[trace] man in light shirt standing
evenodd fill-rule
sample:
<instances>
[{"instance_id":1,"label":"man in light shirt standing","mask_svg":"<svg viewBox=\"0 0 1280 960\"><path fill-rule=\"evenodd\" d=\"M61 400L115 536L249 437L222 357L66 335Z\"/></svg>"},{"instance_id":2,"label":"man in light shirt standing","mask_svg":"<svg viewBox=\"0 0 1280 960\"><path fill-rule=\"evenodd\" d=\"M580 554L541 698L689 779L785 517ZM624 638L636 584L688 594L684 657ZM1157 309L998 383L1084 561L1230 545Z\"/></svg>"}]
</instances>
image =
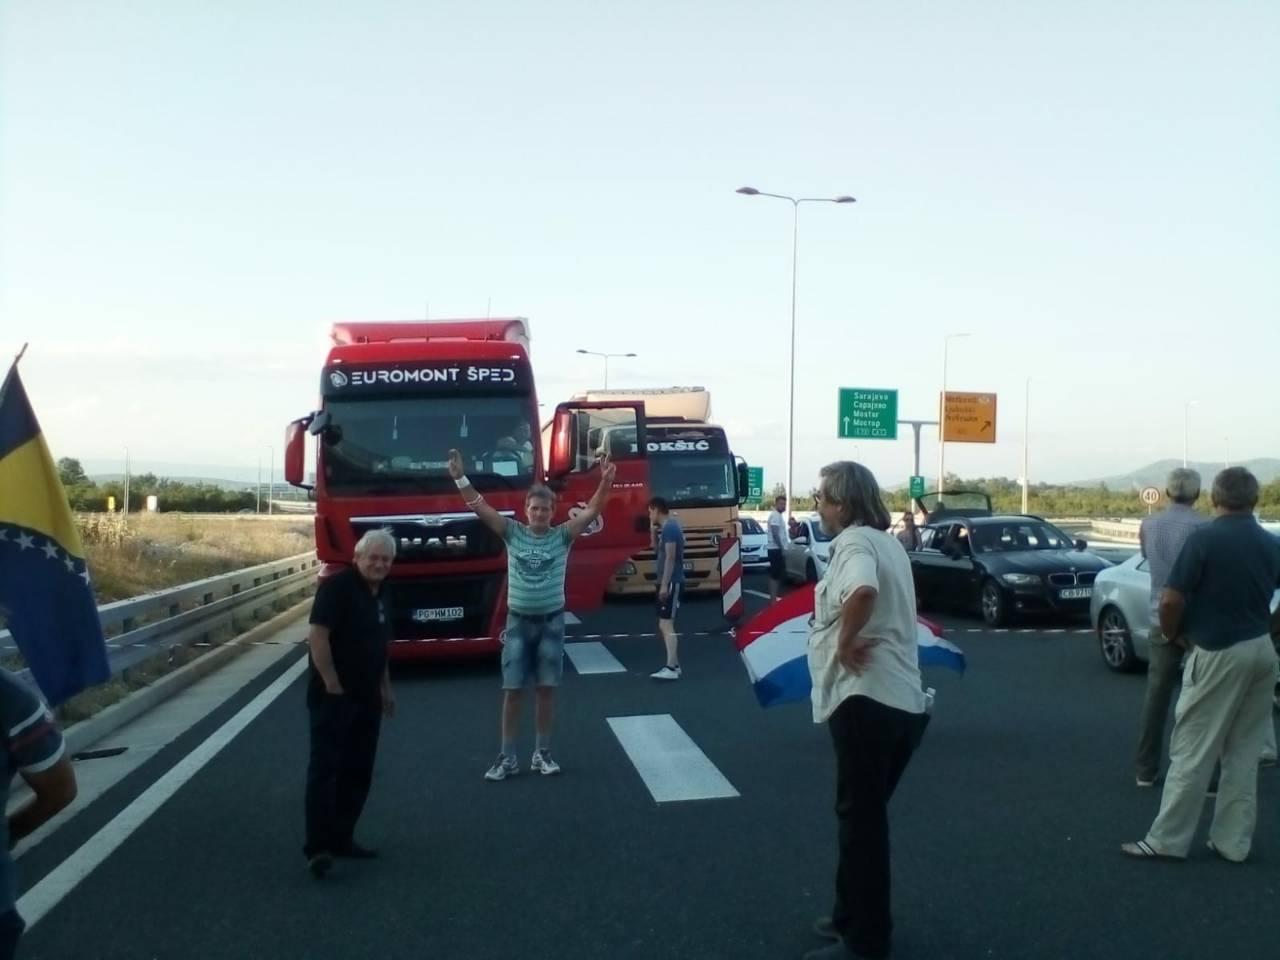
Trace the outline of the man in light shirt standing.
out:
<instances>
[{"instance_id":1,"label":"man in light shirt standing","mask_svg":"<svg viewBox=\"0 0 1280 960\"><path fill-rule=\"evenodd\" d=\"M771 603L777 601L785 572L784 552L790 541L785 514L787 503L786 496L780 495L775 498L774 509L767 520L769 575L769 586Z\"/></svg>"},{"instance_id":2,"label":"man in light shirt standing","mask_svg":"<svg viewBox=\"0 0 1280 960\"><path fill-rule=\"evenodd\" d=\"M1193 531L1209 521L1193 507L1201 494L1201 478L1195 470L1179 468L1169 474L1165 490L1172 503L1166 510L1144 519L1140 528L1140 548L1149 568L1151 624L1146 694L1142 714L1136 762L1136 782L1139 787L1152 787L1159 778L1165 726L1170 704L1179 679L1178 671L1183 657L1183 649L1169 642L1159 629L1158 610L1161 595L1184 544Z\"/></svg>"}]
</instances>

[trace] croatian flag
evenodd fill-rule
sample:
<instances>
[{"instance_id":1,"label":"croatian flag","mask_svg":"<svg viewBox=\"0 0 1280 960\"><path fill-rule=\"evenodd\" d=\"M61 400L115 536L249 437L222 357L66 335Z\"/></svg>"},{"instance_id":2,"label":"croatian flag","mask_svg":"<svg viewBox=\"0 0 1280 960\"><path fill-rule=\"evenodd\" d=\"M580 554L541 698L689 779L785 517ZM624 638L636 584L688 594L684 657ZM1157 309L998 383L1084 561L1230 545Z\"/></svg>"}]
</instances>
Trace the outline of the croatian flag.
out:
<instances>
[{"instance_id":1,"label":"croatian flag","mask_svg":"<svg viewBox=\"0 0 1280 960\"><path fill-rule=\"evenodd\" d=\"M765 707L809 699L812 690L807 657L807 643L814 606L814 586L807 585L784 596L736 631L736 642L759 702ZM941 666L963 672L966 666L964 652L941 636L941 627L922 617L918 617L917 638L919 666Z\"/></svg>"}]
</instances>

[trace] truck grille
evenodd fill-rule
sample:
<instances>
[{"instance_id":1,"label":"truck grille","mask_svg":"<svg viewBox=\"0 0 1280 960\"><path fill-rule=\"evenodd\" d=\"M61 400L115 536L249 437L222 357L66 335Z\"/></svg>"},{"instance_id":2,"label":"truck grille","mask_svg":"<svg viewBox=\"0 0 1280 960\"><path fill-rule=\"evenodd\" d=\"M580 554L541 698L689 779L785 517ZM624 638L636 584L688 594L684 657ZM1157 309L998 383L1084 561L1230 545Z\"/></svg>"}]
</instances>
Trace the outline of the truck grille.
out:
<instances>
[{"instance_id":1,"label":"truck grille","mask_svg":"<svg viewBox=\"0 0 1280 960\"><path fill-rule=\"evenodd\" d=\"M424 579L388 580L394 635L396 639L442 639L486 636L505 575L494 573ZM454 619L439 619L440 612L461 607L462 617Z\"/></svg>"},{"instance_id":2,"label":"truck grille","mask_svg":"<svg viewBox=\"0 0 1280 960\"><path fill-rule=\"evenodd\" d=\"M719 547L720 539L725 533L719 528L688 528L684 529L685 543L684 558L688 559L713 558L719 556ZM646 548L635 555L638 560L655 560L655 553L652 549Z\"/></svg>"},{"instance_id":3,"label":"truck grille","mask_svg":"<svg viewBox=\"0 0 1280 960\"><path fill-rule=\"evenodd\" d=\"M500 556L503 550L503 542L470 512L463 514L438 514L421 516L375 517L359 517L351 519L351 528L356 541L368 530L385 529L396 539L395 564L409 563L416 564Z\"/></svg>"}]
</instances>

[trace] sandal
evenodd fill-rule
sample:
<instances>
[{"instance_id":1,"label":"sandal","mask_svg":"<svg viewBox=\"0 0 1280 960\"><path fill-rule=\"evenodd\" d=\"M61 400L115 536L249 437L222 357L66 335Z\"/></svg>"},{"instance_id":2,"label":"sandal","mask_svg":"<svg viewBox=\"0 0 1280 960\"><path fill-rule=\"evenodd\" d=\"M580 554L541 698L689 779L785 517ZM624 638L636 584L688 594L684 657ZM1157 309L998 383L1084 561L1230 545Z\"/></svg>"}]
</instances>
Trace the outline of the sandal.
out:
<instances>
[{"instance_id":1,"label":"sandal","mask_svg":"<svg viewBox=\"0 0 1280 960\"><path fill-rule=\"evenodd\" d=\"M1146 859L1179 860L1185 859L1164 854L1156 850L1144 840L1122 844L1120 849L1123 854L1136 858Z\"/></svg>"}]
</instances>

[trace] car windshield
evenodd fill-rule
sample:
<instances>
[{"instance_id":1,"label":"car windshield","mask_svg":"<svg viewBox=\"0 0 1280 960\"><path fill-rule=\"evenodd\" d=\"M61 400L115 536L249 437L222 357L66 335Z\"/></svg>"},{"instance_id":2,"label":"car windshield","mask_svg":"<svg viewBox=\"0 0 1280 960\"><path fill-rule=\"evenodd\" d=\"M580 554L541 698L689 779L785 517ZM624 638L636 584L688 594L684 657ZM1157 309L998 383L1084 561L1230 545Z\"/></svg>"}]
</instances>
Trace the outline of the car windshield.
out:
<instances>
[{"instance_id":1,"label":"car windshield","mask_svg":"<svg viewBox=\"0 0 1280 960\"><path fill-rule=\"evenodd\" d=\"M1006 523L996 523L973 525L971 542L978 553L1040 550L1062 550L1073 549L1073 540L1064 533L1051 525L1040 521L1010 521Z\"/></svg>"},{"instance_id":2,"label":"car windshield","mask_svg":"<svg viewBox=\"0 0 1280 960\"><path fill-rule=\"evenodd\" d=\"M764 531L760 524L754 518L744 517L739 520L742 527L742 531L744 535L763 535Z\"/></svg>"},{"instance_id":3,"label":"car windshield","mask_svg":"<svg viewBox=\"0 0 1280 960\"><path fill-rule=\"evenodd\" d=\"M322 449L322 462L327 490L338 495L401 494L448 491L454 486L446 471L449 448L460 450L466 472L478 489L527 488L532 482L535 460L528 415L529 405L527 396L493 396L388 398L328 401L325 408L330 417Z\"/></svg>"}]
</instances>

